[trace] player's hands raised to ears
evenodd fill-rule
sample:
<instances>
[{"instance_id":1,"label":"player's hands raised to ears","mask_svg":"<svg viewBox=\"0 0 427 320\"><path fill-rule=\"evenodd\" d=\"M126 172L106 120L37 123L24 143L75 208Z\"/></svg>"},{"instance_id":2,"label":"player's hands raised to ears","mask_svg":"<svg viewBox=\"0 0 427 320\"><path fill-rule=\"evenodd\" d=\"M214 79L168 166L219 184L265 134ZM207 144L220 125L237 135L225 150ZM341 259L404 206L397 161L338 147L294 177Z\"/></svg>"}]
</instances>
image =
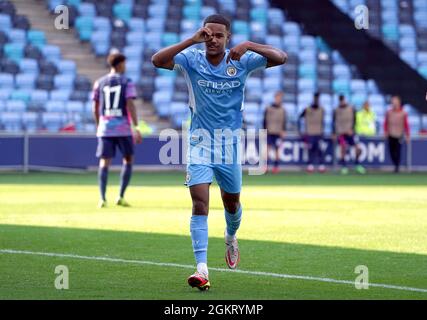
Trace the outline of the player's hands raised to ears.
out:
<instances>
[{"instance_id":1,"label":"player's hands raised to ears","mask_svg":"<svg viewBox=\"0 0 427 320\"><path fill-rule=\"evenodd\" d=\"M241 43L231 49L230 50L226 61L228 64L230 60L235 60L240 61L240 58L245 54L248 49L248 47L246 43Z\"/></svg>"},{"instance_id":2,"label":"player's hands raised to ears","mask_svg":"<svg viewBox=\"0 0 427 320\"><path fill-rule=\"evenodd\" d=\"M192 40L197 43L207 42L212 40L213 39L213 35L212 31L208 28L206 27L202 27L192 36Z\"/></svg>"}]
</instances>

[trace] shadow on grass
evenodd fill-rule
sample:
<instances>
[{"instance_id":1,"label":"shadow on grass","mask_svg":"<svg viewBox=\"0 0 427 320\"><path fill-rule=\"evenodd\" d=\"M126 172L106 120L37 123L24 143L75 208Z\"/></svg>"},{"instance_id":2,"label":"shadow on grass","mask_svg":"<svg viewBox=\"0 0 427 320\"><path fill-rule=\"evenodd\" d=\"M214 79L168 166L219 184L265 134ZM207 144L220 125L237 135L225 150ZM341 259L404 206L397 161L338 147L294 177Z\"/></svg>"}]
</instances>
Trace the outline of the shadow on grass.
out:
<instances>
[{"instance_id":1,"label":"shadow on grass","mask_svg":"<svg viewBox=\"0 0 427 320\"><path fill-rule=\"evenodd\" d=\"M275 175L269 174L258 176L250 176L245 173L243 177L243 185L246 186L352 186L427 186L427 173L402 174L398 175L389 173L374 173L361 176L354 174L343 176L333 173L321 174L289 173L283 173ZM97 185L97 178L96 173L45 173L35 172L30 174L16 173L0 173L0 185L5 184L12 184L23 185L27 184L50 185L56 184L61 185ZM185 172L135 172L132 178L131 185L142 186L166 186L171 187L184 185L185 176ZM119 173L111 171L109 179L109 184L117 184L119 180Z\"/></svg>"},{"instance_id":2,"label":"shadow on grass","mask_svg":"<svg viewBox=\"0 0 427 320\"><path fill-rule=\"evenodd\" d=\"M80 260L76 259L0 253L0 266L3 285L0 289L0 298L58 298L50 287L54 277L53 268L47 276L42 261L50 261L49 267L64 263L73 265L73 269L82 273L79 286L81 290L70 293L69 298L89 298L198 299L202 297L185 285L185 279L194 270L181 268L101 261ZM364 265L369 268L369 282L427 289L426 255L297 244L242 239L240 243L242 259L239 267L243 270L329 278L354 281L356 277L355 266ZM68 254L96 257L105 257L190 265L194 264L190 237L178 235L100 230L9 225L0 225L0 249L7 249ZM210 277L215 279L217 287L213 294L203 297L211 299L394 299L427 299L427 293L373 287L368 290L357 290L350 284L335 284L303 279L292 279L274 278L264 275L255 275L213 271ZM225 268L223 238L209 238L208 262L210 267ZM146 296L138 290L139 281L144 281ZM84 267L84 263L92 265L92 269ZM101 270L95 269L102 265Z\"/></svg>"}]
</instances>

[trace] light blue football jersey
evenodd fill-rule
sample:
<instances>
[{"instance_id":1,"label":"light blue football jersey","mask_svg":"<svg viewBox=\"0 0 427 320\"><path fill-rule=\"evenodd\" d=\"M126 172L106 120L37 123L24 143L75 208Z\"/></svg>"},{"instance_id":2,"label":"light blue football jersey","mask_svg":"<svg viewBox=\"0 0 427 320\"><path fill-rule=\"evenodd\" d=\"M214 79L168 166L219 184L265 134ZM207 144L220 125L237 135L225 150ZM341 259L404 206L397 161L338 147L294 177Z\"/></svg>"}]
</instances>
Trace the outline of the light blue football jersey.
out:
<instances>
[{"instance_id":1,"label":"light blue football jersey","mask_svg":"<svg viewBox=\"0 0 427 320\"><path fill-rule=\"evenodd\" d=\"M228 64L225 62L230 51L227 49L224 57L220 64L216 66L210 64L206 58L205 51L194 48L189 48L176 55L174 59L174 69L182 72L187 83L189 94L189 105L191 112L191 122L189 138L198 129L203 129L209 132L211 139L215 129L231 129L233 131L242 127L242 113L244 106L244 98L245 82L249 75L256 70L266 68L267 63L267 59L261 55L252 51L248 51L241 57L240 61L230 60Z\"/></svg>"}]
</instances>

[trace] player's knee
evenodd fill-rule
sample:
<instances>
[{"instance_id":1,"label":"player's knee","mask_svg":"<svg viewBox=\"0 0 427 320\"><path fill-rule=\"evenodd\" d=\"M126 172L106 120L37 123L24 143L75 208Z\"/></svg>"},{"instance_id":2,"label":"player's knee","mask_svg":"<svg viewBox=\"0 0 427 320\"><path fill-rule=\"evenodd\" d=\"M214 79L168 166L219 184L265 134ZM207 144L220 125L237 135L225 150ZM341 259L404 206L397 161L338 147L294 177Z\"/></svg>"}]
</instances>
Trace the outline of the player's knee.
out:
<instances>
[{"instance_id":1,"label":"player's knee","mask_svg":"<svg viewBox=\"0 0 427 320\"><path fill-rule=\"evenodd\" d=\"M133 162L133 157L131 156L127 156L123 158L123 164L128 165L128 164L132 164Z\"/></svg>"},{"instance_id":2,"label":"player's knee","mask_svg":"<svg viewBox=\"0 0 427 320\"><path fill-rule=\"evenodd\" d=\"M224 207L227 212L232 213L232 214L237 212L240 206L240 201L236 200L238 201L228 201L224 202Z\"/></svg>"},{"instance_id":3,"label":"player's knee","mask_svg":"<svg viewBox=\"0 0 427 320\"><path fill-rule=\"evenodd\" d=\"M193 214L198 215L207 215L208 213L208 204L204 201L198 199L194 199L193 202Z\"/></svg>"}]
</instances>

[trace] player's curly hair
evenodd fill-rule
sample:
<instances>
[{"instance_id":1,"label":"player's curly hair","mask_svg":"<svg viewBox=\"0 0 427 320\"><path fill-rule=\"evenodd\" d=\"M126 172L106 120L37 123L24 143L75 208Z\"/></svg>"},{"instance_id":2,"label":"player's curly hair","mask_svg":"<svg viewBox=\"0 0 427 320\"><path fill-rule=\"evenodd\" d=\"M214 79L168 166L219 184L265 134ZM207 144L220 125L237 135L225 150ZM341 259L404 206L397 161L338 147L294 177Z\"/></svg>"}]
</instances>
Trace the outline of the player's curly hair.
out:
<instances>
[{"instance_id":1,"label":"player's curly hair","mask_svg":"<svg viewBox=\"0 0 427 320\"><path fill-rule=\"evenodd\" d=\"M204 26L208 23L215 23L225 25L227 31L230 31L231 25L229 20L224 16L220 14L214 14L205 18L203 25Z\"/></svg>"}]
</instances>

